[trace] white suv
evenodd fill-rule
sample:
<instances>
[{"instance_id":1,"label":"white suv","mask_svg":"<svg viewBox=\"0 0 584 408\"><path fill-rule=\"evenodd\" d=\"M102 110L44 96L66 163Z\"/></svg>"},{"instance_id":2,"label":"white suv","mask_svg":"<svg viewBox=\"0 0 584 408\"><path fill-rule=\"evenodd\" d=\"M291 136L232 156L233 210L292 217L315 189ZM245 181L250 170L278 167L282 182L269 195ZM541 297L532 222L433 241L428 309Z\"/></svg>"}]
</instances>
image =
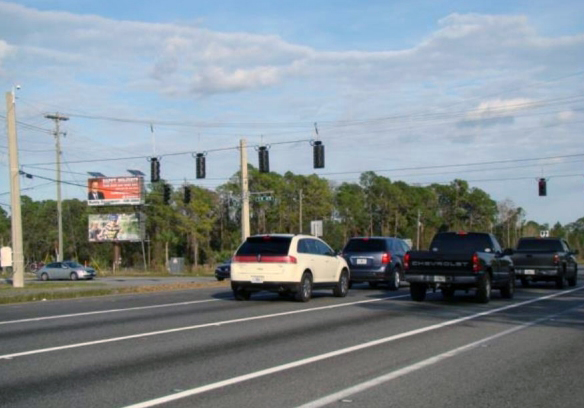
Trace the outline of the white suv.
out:
<instances>
[{"instance_id":1,"label":"white suv","mask_svg":"<svg viewBox=\"0 0 584 408\"><path fill-rule=\"evenodd\" d=\"M313 236L284 234L258 235L250 237L238 248L232 260L231 269L231 286L236 300L248 300L253 292L265 290L276 292L282 295L294 294L297 301L306 302L310 300L313 288L332 288L334 296L343 297L347 295L350 281L349 269L345 260L339 256L323 241Z\"/></svg>"}]
</instances>

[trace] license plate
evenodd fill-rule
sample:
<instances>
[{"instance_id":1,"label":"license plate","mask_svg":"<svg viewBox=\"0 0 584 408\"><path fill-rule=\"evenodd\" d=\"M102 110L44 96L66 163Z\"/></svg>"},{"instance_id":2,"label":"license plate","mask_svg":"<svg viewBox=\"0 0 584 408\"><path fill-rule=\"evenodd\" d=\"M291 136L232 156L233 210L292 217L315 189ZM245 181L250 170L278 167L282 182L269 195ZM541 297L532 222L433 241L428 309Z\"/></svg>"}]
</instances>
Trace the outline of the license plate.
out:
<instances>
[{"instance_id":1,"label":"license plate","mask_svg":"<svg viewBox=\"0 0 584 408\"><path fill-rule=\"evenodd\" d=\"M533 275L535 274L535 270L531 269L526 269L525 271L524 269L524 274L529 275Z\"/></svg>"},{"instance_id":2,"label":"license plate","mask_svg":"<svg viewBox=\"0 0 584 408\"><path fill-rule=\"evenodd\" d=\"M356 259L356 264L359 265L363 265L367 264L367 259L363 258L360 258Z\"/></svg>"},{"instance_id":3,"label":"license plate","mask_svg":"<svg viewBox=\"0 0 584 408\"><path fill-rule=\"evenodd\" d=\"M263 283L263 276L252 276L251 278L251 282L256 284Z\"/></svg>"},{"instance_id":4,"label":"license plate","mask_svg":"<svg viewBox=\"0 0 584 408\"><path fill-rule=\"evenodd\" d=\"M446 282L446 277L444 276L434 276L434 281L437 282Z\"/></svg>"}]
</instances>

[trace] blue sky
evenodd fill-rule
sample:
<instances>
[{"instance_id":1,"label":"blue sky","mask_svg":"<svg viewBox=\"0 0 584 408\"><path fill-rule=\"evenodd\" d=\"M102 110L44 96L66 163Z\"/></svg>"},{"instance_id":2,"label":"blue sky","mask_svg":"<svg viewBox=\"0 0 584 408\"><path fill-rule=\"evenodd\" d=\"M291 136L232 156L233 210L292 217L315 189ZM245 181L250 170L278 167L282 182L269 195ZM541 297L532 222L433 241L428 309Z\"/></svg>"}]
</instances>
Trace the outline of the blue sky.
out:
<instances>
[{"instance_id":1,"label":"blue sky","mask_svg":"<svg viewBox=\"0 0 584 408\"><path fill-rule=\"evenodd\" d=\"M570 222L582 217L584 182L582 166L584 149L579 137L584 124L584 1L407 1L245 1L184 2L180 1L32 1L0 2L0 83L7 92L18 83L17 115L19 122L49 130L53 125L42 117L47 112L62 112L72 117L64 126L68 136L63 140L64 179L84 185L86 171L100 171L110 176L123 175L127 168L149 169L145 157L118 161L79 163L89 157L99 159L162 155L162 175L178 187L185 179L212 189L237 171L237 150L212 151L236 146L244 136L251 147L270 142L272 171L319 174L338 183L357 180L361 171L374 170L392 179L413 183L448 182L455 178L467 179L499 201L510 200L527 211L527 218L543 222ZM54 142L50 134L29 126L19 126L20 163L27 172L54 178ZM313 122L317 122L327 153L327 169L313 171L308 140L314 137ZM23 180L23 186L34 199L54 198L56 186L36 180ZM193 157L174 153L208 151L208 179L195 181ZM8 191L5 143L0 145L0 193ZM431 169L419 167L494 161L509 162L489 165ZM548 198L538 198L536 178L549 177ZM65 198L83 198L84 189L66 185ZM258 164L252 148L249 161Z\"/></svg>"}]
</instances>

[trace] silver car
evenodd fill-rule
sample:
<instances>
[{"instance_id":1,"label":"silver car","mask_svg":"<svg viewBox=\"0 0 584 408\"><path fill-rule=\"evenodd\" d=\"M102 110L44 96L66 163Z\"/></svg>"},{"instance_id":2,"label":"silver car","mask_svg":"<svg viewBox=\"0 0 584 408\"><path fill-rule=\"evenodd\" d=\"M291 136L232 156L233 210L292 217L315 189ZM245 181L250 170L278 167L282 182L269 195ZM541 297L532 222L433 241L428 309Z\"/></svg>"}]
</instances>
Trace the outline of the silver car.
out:
<instances>
[{"instance_id":1,"label":"silver car","mask_svg":"<svg viewBox=\"0 0 584 408\"><path fill-rule=\"evenodd\" d=\"M72 280L85 279L93 279L96 273L94 268L86 267L74 261L64 261L62 262L54 262L48 264L36 271L36 274L39 279L44 281L56 279L68 279Z\"/></svg>"}]
</instances>

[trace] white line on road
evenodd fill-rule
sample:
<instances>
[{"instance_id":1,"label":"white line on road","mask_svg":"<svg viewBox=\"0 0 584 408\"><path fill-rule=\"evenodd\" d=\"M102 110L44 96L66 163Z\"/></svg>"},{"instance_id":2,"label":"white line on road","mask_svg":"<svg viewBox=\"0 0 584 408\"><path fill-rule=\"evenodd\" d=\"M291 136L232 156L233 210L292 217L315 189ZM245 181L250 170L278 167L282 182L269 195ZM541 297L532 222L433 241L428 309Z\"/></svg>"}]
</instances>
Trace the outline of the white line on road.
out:
<instances>
[{"instance_id":1,"label":"white line on road","mask_svg":"<svg viewBox=\"0 0 584 408\"><path fill-rule=\"evenodd\" d=\"M482 339L440 354L414 364L402 368L373 379L307 403L297 408L319 408L364 391L403 376L410 373L435 364L474 348L480 345L524 329L554 318L562 314L568 313L581 308L584 304L581 304L576 307L562 312L551 315L513 327L504 331Z\"/></svg>"},{"instance_id":2,"label":"white line on road","mask_svg":"<svg viewBox=\"0 0 584 408\"><path fill-rule=\"evenodd\" d=\"M146 337L198 329L210 327L216 327L224 325L251 321L291 315L318 311L374 302L411 296L409 294L396 296L379 298L347 303L319 307L278 313L216 322L157 331L106 339L99 340L41 349L27 351L9 354L0 355L0 360L5 359L12 359L18 357L76 348L96 345Z\"/></svg>"},{"instance_id":3,"label":"white line on road","mask_svg":"<svg viewBox=\"0 0 584 408\"><path fill-rule=\"evenodd\" d=\"M188 305L210 302L219 301L223 299L208 299L206 300L191 301L157 305L144 306L120 309L114 309L99 311L87 312L71 314L49 316L7 321L0 321L0 325L14 324L17 323L33 322L74 317L93 315L101 314L116 313L130 311L143 310L168 307Z\"/></svg>"},{"instance_id":4,"label":"white line on road","mask_svg":"<svg viewBox=\"0 0 584 408\"><path fill-rule=\"evenodd\" d=\"M188 390L127 406L126 408L144 408L151 407L192 396L213 390L276 373L346 354L398 340L460 323L526 305L560 296L584 289L583 287L573 289L564 291L498 308L451 320L441 323L406 332L342 349L303 359L297 361L239 376Z\"/></svg>"}]
</instances>

